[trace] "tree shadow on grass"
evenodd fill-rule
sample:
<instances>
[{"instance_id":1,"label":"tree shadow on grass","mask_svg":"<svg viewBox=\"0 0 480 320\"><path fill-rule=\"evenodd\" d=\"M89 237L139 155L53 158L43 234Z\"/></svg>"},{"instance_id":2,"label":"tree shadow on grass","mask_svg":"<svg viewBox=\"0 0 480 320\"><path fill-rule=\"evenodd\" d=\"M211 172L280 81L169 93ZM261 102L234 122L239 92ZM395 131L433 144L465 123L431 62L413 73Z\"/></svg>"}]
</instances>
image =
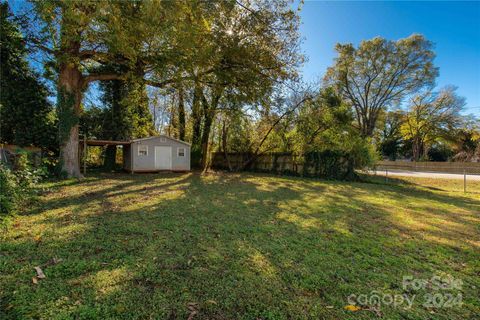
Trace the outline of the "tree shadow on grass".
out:
<instances>
[{"instance_id":1,"label":"tree shadow on grass","mask_svg":"<svg viewBox=\"0 0 480 320\"><path fill-rule=\"evenodd\" d=\"M374 314L367 311L353 315L342 309L350 293L365 293L373 288L399 291L400 276L410 273L430 273L437 269L455 272L456 264L447 265L444 259L471 262L473 252L448 243L440 243L422 236L412 227L403 227L385 203L369 197L376 193L399 207L406 198L423 203L433 201L441 207L447 221L456 215L449 203L458 203L459 198L427 192L414 193L410 188L356 183L330 182L293 178L280 178L268 175L209 175L186 174L182 175L103 176L102 183L88 184L70 192L49 198L36 213L44 239L38 242L26 230L36 227L29 225L7 239L2 247L7 261L4 267L11 276L1 281L7 283L2 294L2 305L9 308L5 314L6 318L24 317L131 318L186 318L195 311L197 319L268 318L370 318ZM37 286L30 284L33 266L42 264L55 256L65 259L62 263L45 268L48 277ZM429 316L426 310L416 309L411 312L392 310L383 311L391 318ZM468 309L458 313L445 311L445 318L468 317ZM458 218L456 223L470 230L472 221ZM47 214L67 204L71 207L70 212ZM480 201L473 200L463 208L470 210L480 205ZM449 231L448 237L456 237L459 225ZM424 229L421 233L437 233L436 229ZM427 222L433 213L425 213Z\"/></svg>"}]
</instances>

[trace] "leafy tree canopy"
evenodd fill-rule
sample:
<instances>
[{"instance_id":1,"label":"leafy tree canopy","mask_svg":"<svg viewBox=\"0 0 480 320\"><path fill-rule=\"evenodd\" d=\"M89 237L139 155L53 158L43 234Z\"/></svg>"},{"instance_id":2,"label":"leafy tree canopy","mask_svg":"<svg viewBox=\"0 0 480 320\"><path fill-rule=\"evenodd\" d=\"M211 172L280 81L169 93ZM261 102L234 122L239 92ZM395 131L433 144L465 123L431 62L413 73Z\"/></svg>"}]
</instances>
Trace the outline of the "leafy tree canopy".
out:
<instances>
[{"instance_id":1,"label":"leafy tree canopy","mask_svg":"<svg viewBox=\"0 0 480 320\"><path fill-rule=\"evenodd\" d=\"M414 34L409 37L395 41L390 41L379 37L361 42L357 49L351 44L337 44L335 48L338 54L334 65L328 69L325 79L327 83L334 85L343 98L354 108L358 128L364 136L372 136L381 110L388 108L408 95L417 92L419 89L433 85L435 79L438 74L438 70L433 63L435 55L433 51L433 44L421 35Z\"/></svg>"},{"instance_id":2,"label":"leafy tree canopy","mask_svg":"<svg viewBox=\"0 0 480 320\"><path fill-rule=\"evenodd\" d=\"M25 46L25 40L18 27L16 22L6 2L0 4L0 59L2 63L1 72L0 93L0 141L22 146L33 145L45 148L52 151L57 150L56 139L55 117L52 107L47 99L49 92L37 73L31 69L27 60L28 52Z\"/></svg>"}]
</instances>

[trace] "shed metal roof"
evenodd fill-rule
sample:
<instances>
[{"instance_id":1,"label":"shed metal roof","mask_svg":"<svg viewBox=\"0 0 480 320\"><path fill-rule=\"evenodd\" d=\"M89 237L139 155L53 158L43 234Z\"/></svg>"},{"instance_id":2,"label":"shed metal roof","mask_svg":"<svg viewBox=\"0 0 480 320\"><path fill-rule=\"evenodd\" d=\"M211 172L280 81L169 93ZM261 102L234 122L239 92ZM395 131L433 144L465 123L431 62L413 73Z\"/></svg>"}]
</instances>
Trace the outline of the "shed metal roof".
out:
<instances>
[{"instance_id":1,"label":"shed metal roof","mask_svg":"<svg viewBox=\"0 0 480 320\"><path fill-rule=\"evenodd\" d=\"M156 136L153 136L144 138L136 139L131 140L131 142L137 142L152 139L157 138L164 137L168 139L173 140L180 143L190 146L191 146L191 144L181 140L165 135L160 135Z\"/></svg>"},{"instance_id":2,"label":"shed metal roof","mask_svg":"<svg viewBox=\"0 0 480 320\"><path fill-rule=\"evenodd\" d=\"M86 144L90 146L97 146L116 145L128 145L132 143L129 141L123 141L105 140L86 140ZM79 142L83 144L85 142L82 140Z\"/></svg>"},{"instance_id":3,"label":"shed metal roof","mask_svg":"<svg viewBox=\"0 0 480 320\"><path fill-rule=\"evenodd\" d=\"M129 140L131 141L125 141L103 140L86 140L86 144L89 146L97 146L116 145L128 145L132 143L137 142L163 137L189 146L192 145L184 141L177 139L171 137L166 135L159 135L157 136L153 136L144 138ZM80 143L84 144L84 141L80 139Z\"/></svg>"}]
</instances>

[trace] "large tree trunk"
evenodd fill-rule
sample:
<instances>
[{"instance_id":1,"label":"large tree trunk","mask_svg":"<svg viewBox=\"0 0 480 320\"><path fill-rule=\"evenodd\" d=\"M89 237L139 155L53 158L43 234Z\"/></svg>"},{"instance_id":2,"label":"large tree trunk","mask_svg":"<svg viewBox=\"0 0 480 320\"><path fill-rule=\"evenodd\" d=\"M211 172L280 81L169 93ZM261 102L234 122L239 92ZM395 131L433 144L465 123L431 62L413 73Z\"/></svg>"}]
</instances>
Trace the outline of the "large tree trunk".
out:
<instances>
[{"instance_id":1,"label":"large tree trunk","mask_svg":"<svg viewBox=\"0 0 480 320\"><path fill-rule=\"evenodd\" d=\"M227 144L228 134L228 128L226 124L226 120L223 121L222 130L222 148L224 155L229 171L233 171L228 153L227 147L228 143Z\"/></svg>"},{"instance_id":2,"label":"large tree trunk","mask_svg":"<svg viewBox=\"0 0 480 320\"><path fill-rule=\"evenodd\" d=\"M370 115L370 117L365 116L363 121L362 122L362 126L361 133L363 137L372 137L376 126L376 117L372 115Z\"/></svg>"},{"instance_id":3,"label":"large tree trunk","mask_svg":"<svg viewBox=\"0 0 480 320\"><path fill-rule=\"evenodd\" d=\"M372 137L375 129L378 116L378 111L376 111L368 110L363 107L356 107L355 109L357 121L359 127L360 133L363 137Z\"/></svg>"},{"instance_id":4,"label":"large tree trunk","mask_svg":"<svg viewBox=\"0 0 480 320\"><path fill-rule=\"evenodd\" d=\"M178 105L178 123L179 139L183 141L185 140L185 115L184 96L184 92L183 87L180 87L178 91L179 98Z\"/></svg>"},{"instance_id":5,"label":"large tree trunk","mask_svg":"<svg viewBox=\"0 0 480 320\"><path fill-rule=\"evenodd\" d=\"M62 63L59 70L58 91L57 104L58 102L59 131L60 153L60 166L61 174L70 177L81 177L79 161L78 145L79 143L79 118L81 110L82 91L83 83L82 75L77 66L71 63Z\"/></svg>"},{"instance_id":6,"label":"large tree trunk","mask_svg":"<svg viewBox=\"0 0 480 320\"><path fill-rule=\"evenodd\" d=\"M192 135L191 158L191 162L193 167L199 167L201 160L201 123L202 117L201 108L202 90L200 86L196 82L194 89L194 93L192 105L192 122L193 120L192 129Z\"/></svg>"},{"instance_id":7,"label":"large tree trunk","mask_svg":"<svg viewBox=\"0 0 480 320\"><path fill-rule=\"evenodd\" d=\"M198 84L195 84L193 100L192 107L192 118L193 122L192 135L192 146L197 146L200 144L201 128L201 100L202 94L201 90L202 90Z\"/></svg>"},{"instance_id":8,"label":"large tree trunk","mask_svg":"<svg viewBox=\"0 0 480 320\"><path fill-rule=\"evenodd\" d=\"M104 164L103 166L105 170L115 170L116 168L116 160L117 146L115 145L109 145L106 147L105 154Z\"/></svg>"},{"instance_id":9,"label":"large tree trunk","mask_svg":"<svg viewBox=\"0 0 480 320\"><path fill-rule=\"evenodd\" d=\"M202 170L206 170L208 163L208 154L209 150L208 149L209 145L210 133L218 105L220 99L223 91L223 89L217 89L213 96L210 105L202 93L202 102L204 106L204 121L203 132L201 142L201 166Z\"/></svg>"},{"instance_id":10,"label":"large tree trunk","mask_svg":"<svg viewBox=\"0 0 480 320\"><path fill-rule=\"evenodd\" d=\"M173 136L174 138L178 138L177 123L176 115L175 110L175 106L173 101L172 104L170 106L170 120L168 128L168 134L169 136Z\"/></svg>"},{"instance_id":11,"label":"large tree trunk","mask_svg":"<svg viewBox=\"0 0 480 320\"><path fill-rule=\"evenodd\" d=\"M420 160L421 148L421 140L419 137L415 137L413 140L412 145L412 154L414 161L418 162Z\"/></svg>"},{"instance_id":12,"label":"large tree trunk","mask_svg":"<svg viewBox=\"0 0 480 320\"><path fill-rule=\"evenodd\" d=\"M209 109L205 114L204 125L202 137L201 142L201 166L202 170L206 170L208 162L207 163L208 157L208 150L210 134L211 129L215 112L215 111L210 108Z\"/></svg>"}]
</instances>

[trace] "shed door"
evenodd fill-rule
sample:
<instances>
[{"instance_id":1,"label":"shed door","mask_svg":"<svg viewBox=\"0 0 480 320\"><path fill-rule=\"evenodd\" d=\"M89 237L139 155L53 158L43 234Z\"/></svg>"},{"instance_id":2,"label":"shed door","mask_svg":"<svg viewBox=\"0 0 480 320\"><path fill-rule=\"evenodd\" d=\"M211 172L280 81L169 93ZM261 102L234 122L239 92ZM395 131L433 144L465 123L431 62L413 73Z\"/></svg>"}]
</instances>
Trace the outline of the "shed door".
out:
<instances>
[{"instance_id":1,"label":"shed door","mask_svg":"<svg viewBox=\"0 0 480 320\"><path fill-rule=\"evenodd\" d=\"M172 147L170 146L155 146L155 169L162 170L171 170L172 166Z\"/></svg>"}]
</instances>

